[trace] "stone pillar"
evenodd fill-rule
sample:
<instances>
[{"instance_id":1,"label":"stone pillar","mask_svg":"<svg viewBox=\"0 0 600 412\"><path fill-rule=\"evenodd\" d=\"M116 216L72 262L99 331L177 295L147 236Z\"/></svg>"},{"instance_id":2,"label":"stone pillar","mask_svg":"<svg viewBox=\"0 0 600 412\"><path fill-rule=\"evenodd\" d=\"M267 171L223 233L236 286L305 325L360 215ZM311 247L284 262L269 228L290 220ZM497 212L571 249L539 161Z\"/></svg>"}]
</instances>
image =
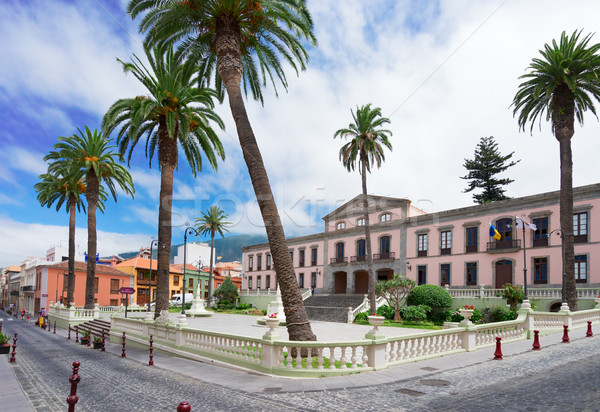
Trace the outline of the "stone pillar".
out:
<instances>
[{"instance_id":1,"label":"stone pillar","mask_svg":"<svg viewBox=\"0 0 600 412\"><path fill-rule=\"evenodd\" d=\"M461 333L462 347L468 351L472 351L475 350L476 344L475 334L476 332L469 326L464 327L464 332Z\"/></svg>"}]
</instances>

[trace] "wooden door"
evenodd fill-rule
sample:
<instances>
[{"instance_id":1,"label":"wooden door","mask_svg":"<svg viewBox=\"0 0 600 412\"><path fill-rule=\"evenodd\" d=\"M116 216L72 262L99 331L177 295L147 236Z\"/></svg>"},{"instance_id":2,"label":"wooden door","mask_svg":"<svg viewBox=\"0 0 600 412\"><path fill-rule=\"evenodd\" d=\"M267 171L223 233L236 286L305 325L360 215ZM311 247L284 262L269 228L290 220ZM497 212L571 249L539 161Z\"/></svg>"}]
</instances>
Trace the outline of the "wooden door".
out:
<instances>
[{"instance_id":1,"label":"wooden door","mask_svg":"<svg viewBox=\"0 0 600 412\"><path fill-rule=\"evenodd\" d=\"M367 294L368 292L368 272L364 271L360 271L355 273L355 293L358 294Z\"/></svg>"},{"instance_id":2,"label":"wooden door","mask_svg":"<svg viewBox=\"0 0 600 412\"><path fill-rule=\"evenodd\" d=\"M335 274L335 278L334 293L337 294L344 294L346 293L347 283L347 276L346 272L338 272Z\"/></svg>"},{"instance_id":3,"label":"wooden door","mask_svg":"<svg viewBox=\"0 0 600 412\"><path fill-rule=\"evenodd\" d=\"M495 289L501 289L506 283L512 284L512 261L508 260L502 260L495 263Z\"/></svg>"}]
</instances>

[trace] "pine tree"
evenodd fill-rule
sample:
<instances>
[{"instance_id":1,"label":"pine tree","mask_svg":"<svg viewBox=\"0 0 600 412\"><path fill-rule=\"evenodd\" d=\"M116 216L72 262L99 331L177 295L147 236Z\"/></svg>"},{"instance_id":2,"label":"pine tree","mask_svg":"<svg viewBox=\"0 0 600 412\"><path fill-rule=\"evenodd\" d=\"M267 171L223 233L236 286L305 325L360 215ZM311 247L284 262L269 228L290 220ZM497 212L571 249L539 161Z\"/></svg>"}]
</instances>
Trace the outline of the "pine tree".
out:
<instances>
[{"instance_id":1,"label":"pine tree","mask_svg":"<svg viewBox=\"0 0 600 412\"><path fill-rule=\"evenodd\" d=\"M472 160L466 159L463 165L468 171L467 175L460 178L470 181L468 186L462 193L472 192L475 189L483 189L482 193L473 195L474 202L478 204L483 204L495 201L509 199L505 194L504 186L513 182L514 180L507 178L498 178L497 175L505 171L510 167L516 165L520 160L507 162L512 158L514 152L503 156L500 152L493 136L481 138L474 152L475 156Z\"/></svg>"}]
</instances>

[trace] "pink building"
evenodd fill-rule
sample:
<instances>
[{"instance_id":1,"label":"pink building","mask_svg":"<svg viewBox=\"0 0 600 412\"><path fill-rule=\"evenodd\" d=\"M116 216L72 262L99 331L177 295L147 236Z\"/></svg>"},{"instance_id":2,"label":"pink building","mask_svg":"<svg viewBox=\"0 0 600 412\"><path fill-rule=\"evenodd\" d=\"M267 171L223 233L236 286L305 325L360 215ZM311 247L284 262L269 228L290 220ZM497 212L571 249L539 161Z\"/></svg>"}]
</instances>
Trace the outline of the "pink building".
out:
<instances>
[{"instance_id":1,"label":"pink building","mask_svg":"<svg viewBox=\"0 0 600 412\"><path fill-rule=\"evenodd\" d=\"M391 278L394 273L405 275L419 283L448 285L452 288L499 288L506 283L524 285L524 260L526 262L528 288L556 288L562 286L562 252L559 222L559 191L433 213L426 213L411 205L411 200L376 196L369 196L369 213L374 268L378 280ZM317 293L336 293L359 294L366 293L368 288L361 196L359 195L323 218L325 231L317 234L287 239L300 288L315 288ZM600 274L592 272L595 257L600 255L600 229L593 230L593 221L600 221L600 183L574 188L573 226L564 232L573 230L575 245L575 264L576 280L582 287L600 287ZM243 247L243 289L275 289L276 285L268 244ZM526 229L524 240L522 229L516 229L515 220L516 216L536 225L538 230ZM489 236L490 221L502 235L498 241Z\"/></svg>"}]
</instances>

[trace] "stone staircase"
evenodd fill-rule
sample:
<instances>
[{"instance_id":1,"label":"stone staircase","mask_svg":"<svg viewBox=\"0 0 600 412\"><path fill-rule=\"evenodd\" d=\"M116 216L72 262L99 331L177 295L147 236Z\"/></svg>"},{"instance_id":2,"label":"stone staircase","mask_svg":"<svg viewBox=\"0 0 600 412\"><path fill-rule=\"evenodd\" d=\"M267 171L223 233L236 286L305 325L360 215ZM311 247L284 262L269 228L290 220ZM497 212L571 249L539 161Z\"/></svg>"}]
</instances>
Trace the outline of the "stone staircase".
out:
<instances>
[{"instance_id":1,"label":"stone staircase","mask_svg":"<svg viewBox=\"0 0 600 412\"><path fill-rule=\"evenodd\" d=\"M339 322L346 323L348 310L349 307L356 308L364 301L364 295L360 294L355 295L347 294L333 294L331 295L314 295L308 298L304 302L304 304L309 320Z\"/></svg>"},{"instance_id":2,"label":"stone staircase","mask_svg":"<svg viewBox=\"0 0 600 412\"><path fill-rule=\"evenodd\" d=\"M107 339L109 338L111 322L109 321L99 319L95 319L78 325L79 332L81 333L82 330L89 330L92 337L97 336L101 338L103 329L105 333L105 338ZM74 328L72 328L72 334L74 339Z\"/></svg>"}]
</instances>

